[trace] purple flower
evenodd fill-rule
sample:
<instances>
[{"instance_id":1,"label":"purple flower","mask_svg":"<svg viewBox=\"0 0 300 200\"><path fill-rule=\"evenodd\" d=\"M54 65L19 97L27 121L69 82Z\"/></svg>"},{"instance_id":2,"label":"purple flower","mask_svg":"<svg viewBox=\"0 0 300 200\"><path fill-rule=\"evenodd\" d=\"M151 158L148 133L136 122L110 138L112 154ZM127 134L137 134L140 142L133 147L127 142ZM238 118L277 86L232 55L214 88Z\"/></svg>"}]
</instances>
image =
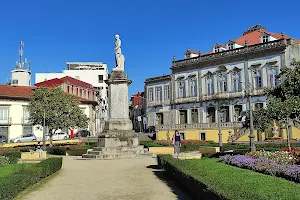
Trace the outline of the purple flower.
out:
<instances>
[{"instance_id":1,"label":"purple flower","mask_svg":"<svg viewBox=\"0 0 300 200\"><path fill-rule=\"evenodd\" d=\"M219 161L224 163L242 168L244 168L259 172L270 175L274 176L281 177L297 182L300 182L300 166L298 165L286 164L279 164L275 162L276 161L264 157L260 157L256 159L252 157L241 155L236 155L232 156L230 155L227 155L220 157Z\"/></svg>"}]
</instances>

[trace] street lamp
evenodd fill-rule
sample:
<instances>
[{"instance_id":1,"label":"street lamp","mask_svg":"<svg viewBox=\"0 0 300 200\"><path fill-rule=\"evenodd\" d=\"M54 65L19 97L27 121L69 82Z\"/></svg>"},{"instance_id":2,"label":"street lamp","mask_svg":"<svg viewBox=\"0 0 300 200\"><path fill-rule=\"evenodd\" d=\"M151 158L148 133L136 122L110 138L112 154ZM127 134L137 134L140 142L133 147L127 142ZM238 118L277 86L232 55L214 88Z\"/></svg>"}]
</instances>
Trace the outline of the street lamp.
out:
<instances>
[{"instance_id":1,"label":"street lamp","mask_svg":"<svg viewBox=\"0 0 300 200\"><path fill-rule=\"evenodd\" d=\"M218 132L219 130L218 137L219 146L221 149L222 145L222 139L221 124L221 118L220 113L221 115L220 110L221 112L220 104L219 102L218 109Z\"/></svg>"},{"instance_id":2,"label":"street lamp","mask_svg":"<svg viewBox=\"0 0 300 200\"><path fill-rule=\"evenodd\" d=\"M255 152L256 150L254 139L255 138L254 131L253 118L252 101L251 89L253 89L253 87L249 82L249 86L246 87L248 88L244 90L245 94L246 98L247 96L247 101L249 109L250 121L250 133L249 137L250 143L250 150L251 152ZM242 84L242 81L241 82Z\"/></svg>"}]
</instances>

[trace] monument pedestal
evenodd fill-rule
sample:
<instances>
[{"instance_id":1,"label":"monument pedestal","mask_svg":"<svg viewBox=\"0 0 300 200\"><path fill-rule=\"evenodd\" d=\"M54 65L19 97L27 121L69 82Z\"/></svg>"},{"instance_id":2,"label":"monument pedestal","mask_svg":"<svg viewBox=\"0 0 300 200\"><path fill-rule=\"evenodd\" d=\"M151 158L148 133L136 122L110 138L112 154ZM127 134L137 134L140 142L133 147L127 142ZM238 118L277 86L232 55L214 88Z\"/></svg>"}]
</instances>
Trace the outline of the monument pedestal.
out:
<instances>
[{"instance_id":1,"label":"monument pedestal","mask_svg":"<svg viewBox=\"0 0 300 200\"><path fill-rule=\"evenodd\" d=\"M109 120L105 124L104 133L98 136L98 146L94 148L86 154L82 155L83 158L104 159L127 158L136 157L144 155L149 155L146 151L142 145L139 145L138 136L132 129L132 123L129 119L128 94L128 85L132 83L127 77L123 70L115 70L110 74L109 78L106 82L109 86L108 92L109 92L109 102L108 116Z\"/></svg>"}]
</instances>

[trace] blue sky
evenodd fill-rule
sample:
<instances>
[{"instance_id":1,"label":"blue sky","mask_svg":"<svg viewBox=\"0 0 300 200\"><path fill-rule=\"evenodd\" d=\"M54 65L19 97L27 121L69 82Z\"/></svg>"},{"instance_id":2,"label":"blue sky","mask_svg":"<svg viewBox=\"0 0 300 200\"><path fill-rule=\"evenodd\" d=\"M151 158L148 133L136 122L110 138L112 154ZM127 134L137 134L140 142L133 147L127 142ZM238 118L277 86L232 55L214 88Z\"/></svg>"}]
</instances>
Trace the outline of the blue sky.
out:
<instances>
[{"instance_id":1,"label":"blue sky","mask_svg":"<svg viewBox=\"0 0 300 200\"><path fill-rule=\"evenodd\" d=\"M298 11L300 4L297 0L284 1L280 0L268 1L239 1L235 0L225 1L218 0L210 1L191 0L187 1L179 0L153 0L149 1L143 0L138 1L134 0L54 0L10 0L1 2L0 11L0 58L1 64L0 83L4 84L10 76L10 72L15 66L15 62L18 58L19 40L25 41L24 56L31 60L31 68L33 74L40 72L59 72L65 68L65 61L99 61L107 63L110 71L114 66L114 35L119 34L122 41L122 51L125 56L125 70L133 81L129 89L130 95L143 90L145 78L171 73L169 68L172 63L172 55L182 60L185 49L203 50L202 52L209 51L216 42L225 43L230 39L238 38L249 26L260 24L272 32L283 32L292 37L300 39L299 15Z\"/></svg>"}]
</instances>

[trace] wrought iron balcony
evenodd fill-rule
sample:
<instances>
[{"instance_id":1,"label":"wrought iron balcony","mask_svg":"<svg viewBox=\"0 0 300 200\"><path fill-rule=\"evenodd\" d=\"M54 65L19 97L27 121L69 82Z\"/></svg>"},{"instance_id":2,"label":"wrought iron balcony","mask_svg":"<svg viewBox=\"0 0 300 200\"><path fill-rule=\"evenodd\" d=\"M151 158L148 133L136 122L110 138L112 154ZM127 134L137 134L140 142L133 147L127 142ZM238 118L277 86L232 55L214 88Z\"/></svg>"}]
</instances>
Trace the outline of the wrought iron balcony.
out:
<instances>
[{"instance_id":1,"label":"wrought iron balcony","mask_svg":"<svg viewBox=\"0 0 300 200\"><path fill-rule=\"evenodd\" d=\"M159 131L178 130L213 130L218 129L218 123L196 123L192 124L183 124L165 125L156 125L156 130ZM243 126L242 122L224 122L226 123L221 123L221 128L223 129L227 129L242 128Z\"/></svg>"}]
</instances>

